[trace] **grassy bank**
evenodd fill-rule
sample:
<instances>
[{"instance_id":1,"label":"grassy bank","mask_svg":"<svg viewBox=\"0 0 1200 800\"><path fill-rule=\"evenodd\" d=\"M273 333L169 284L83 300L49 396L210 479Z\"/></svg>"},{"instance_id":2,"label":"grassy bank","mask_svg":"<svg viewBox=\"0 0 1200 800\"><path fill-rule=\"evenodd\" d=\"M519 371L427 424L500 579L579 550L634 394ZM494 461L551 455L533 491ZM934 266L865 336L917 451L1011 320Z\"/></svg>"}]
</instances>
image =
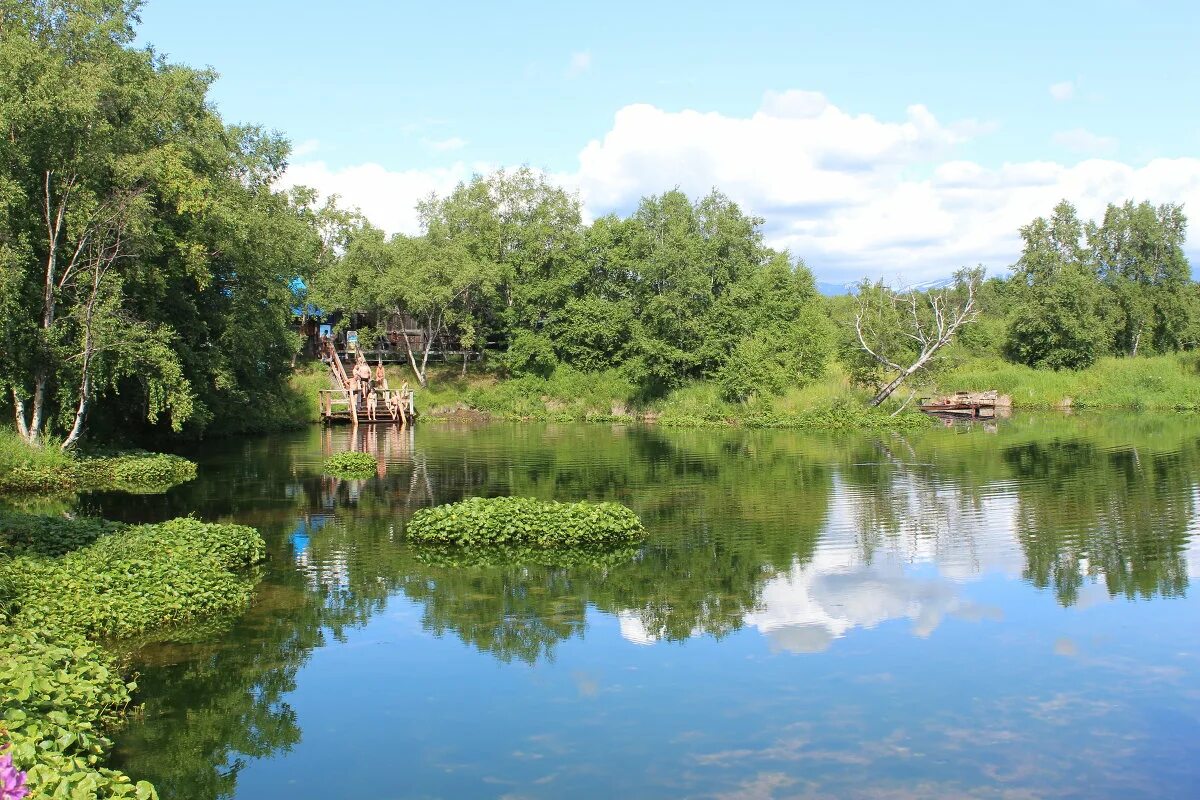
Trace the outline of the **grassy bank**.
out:
<instances>
[{"instance_id":1,"label":"grassy bank","mask_svg":"<svg viewBox=\"0 0 1200 800\"><path fill-rule=\"evenodd\" d=\"M77 456L64 452L53 442L39 448L30 447L11 429L0 428L0 494L69 494L76 491L95 490L118 490L136 493L156 493L194 478L196 473L195 464L179 456L149 453L127 453L111 456Z\"/></svg>"},{"instance_id":2,"label":"grassy bank","mask_svg":"<svg viewBox=\"0 0 1200 800\"><path fill-rule=\"evenodd\" d=\"M492 371L478 370L463 377L457 367L430 370L429 387L420 388L407 368L387 367L389 385L397 387L406 380L417 389L417 408L427 419L469 415L492 419L570 422L650 422L673 426L719 426L736 424L757 427L836 428L900 428L928 424L924 417L908 413L892 416L895 406L878 411L867 408L868 393L852 386L841 370L832 370L821 380L804 387L793 388L781 396L736 403L725 402L716 384L697 382L678 388L660 399L640 399L635 386L618 370L586 374L561 365L550 377L524 376L507 379ZM313 421L320 418L316 392L329 386L323 365L315 364L299 369L292 379L293 388L311 398L308 413Z\"/></svg>"},{"instance_id":3,"label":"grassy bank","mask_svg":"<svg viewBox=\"0 0 1200 800\"><path fill-rule=\"evenodd\" d=\"M249 601L254 581L246 569L264 558L265 546L256 531L245 526L209 524L190 519L132 527L91 519L72 520L0 513L0 706L16 766L26 771L34 797L123 798L156 798L154 787L103 766L112 744L109 734L121 721L137 684L126 681L112 651L98 643L143 636L240 612Z\"/></svg>"},{"instance_id":4,"label":"grassy bank","mask_svg":"<svg viewBox=\"0 0 1200 800\"><path fill-rule=\"evenodd\" d=\"M1039 370L992 359L966 361L938 377L938 384L945 392L960 389L996 389L1012 397L1014 407L1032 409L1068 408L1145 411L1200 410L1200 353L1181 353L1161 356L1132 358L1103 358L1090 368L1078 371L1061 371Z\"/></svg>"},{"instance_id":5,"label":"grassy bank","mask_svg":"<svg viewBox=\"0 0 1200 800\"><path fill-rule=\"evenodd\" d=\"M921 417L908 413L892 416L896 402L877 412L866 407L870 392L852 385L842 370L835 364L821 380L774 397L756 398L744 403L725 402L716 384L695 381L654 400L639 399L635 387L618 371L583 373L561 366L548 378L529 376L507 379L492 371L478 369L464 378L457 367L430 370L430 386L417 389L417 408L428 417L475 415L493 419L556 421L642 421L677 426L742 425L752 427L841 428L898 428L921 425ZM994 358L966 358L944 369L917 389L921 394L994 389L1011 396L1015 407L1031 409L1077 408L1142 411L1200 410L1200 353L1183 353L1139 358L1103 358L1089 369L1078 371L1037 370ZM307 419L318 419L317 390L328 387L326 368L318 364L304 367L293 376L292 388L308 399ZM407 367L388 367L390 385L417 384ZM897 396L908 397L903 388Z\"/></svg>"}]
</instances>

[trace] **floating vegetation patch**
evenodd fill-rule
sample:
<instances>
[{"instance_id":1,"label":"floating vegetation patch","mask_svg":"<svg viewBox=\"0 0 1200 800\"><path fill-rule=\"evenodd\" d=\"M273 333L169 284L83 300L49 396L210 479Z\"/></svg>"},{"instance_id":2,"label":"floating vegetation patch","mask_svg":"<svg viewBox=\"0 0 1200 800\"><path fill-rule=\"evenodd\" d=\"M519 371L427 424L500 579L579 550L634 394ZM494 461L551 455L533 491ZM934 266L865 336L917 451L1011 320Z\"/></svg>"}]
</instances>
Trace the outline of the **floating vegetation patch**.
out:
<instances>
[{"instance_id":1,"label":"floating vegetation patch","mask_svg":"<svg viewBox=\"0 0 1200 800\"><path fill-rule=\"evenodd\" d=\"M133 493L161 493L174 486L192 480L196 477L196 464L178 455L145 453L141 454L126 454L113 457L81 460L76 468L80 485L85 488L115 489Z\"/></svg>"},{"instance_id":2,"label":"floating vegetation patch","mask_svg":"<svg viewBox=\"0 0 1200 800\"><path fill-rule=\"evenodd\" d=\"M56 557L92 544L102 536L122 530L127 526L123 523L96 518L86 517L71 518L63 516L58 517L12 512L0 512L0 551L13 555L33 555Z\"/></svg>"},{"instance_id":3,"label":"floating vegetation patch","mask_svg":"<svg viewBox=\"0 0 1200 800\"><path fill-rule=\"evenodd\" d=\"M0 464L0 494L21 495L60 495L89 490L116 490L134 493L159 493L196 477L196 465L189 460L175 455L155 453L131 453L108 457L91 457L77 458L64 455L51 456L44 451L27 448L28 458L14 459L15 463Z\"/></svg>"},{"instance_id":4,"label":"floating vegetation patch","mask_svg":"<svg viewBox=\"0 0 1200 800\"><path fill-rule=\"evenodd\" d=\"M407 536L415 542L430 545L469 547L498 546L545 549L560 548L589 550L636 543L644 539L645 531L639 519L630 509L613 502L594 503L590 502L564 503L526 498L502 497L498 498L472 498L458 503L420 510L413 515L406 528Z\"/></svg>"},{"instance_id":5,"label":"floating vegetation patch","mask_svg":"<svg viewBox=\"0 0 1200 800\"><path fill-rule=\"evenodd\" d=\"M356 479L365 479L375 476L377 468L377 462L374 456L366 453L347 451L336 454L325 461L323 468L323 473L337 477Z\"/></svg>"},{"instance_id":6,"label":"floating vegetation patch","mask_svg":"<svg viewBox=\"0 0 1200 800\"><path fill-rule=\"evenodd\" d=\"M158 796L148 782L133 783L125 774L102 766L112 744L106 733L120 721L136 684L125 682L111 652L93 641L151 635L155 631L218 622L241 613L249 602L256 576L247 569L265 558L265 543L255 530L241 525L204 523L190 518L134 527L92 518L67 519L8 513L0 516L0 726L9 732L13 762L25 771L34 797L127 798L150 800Z\"/></svg>"}]
</instances>

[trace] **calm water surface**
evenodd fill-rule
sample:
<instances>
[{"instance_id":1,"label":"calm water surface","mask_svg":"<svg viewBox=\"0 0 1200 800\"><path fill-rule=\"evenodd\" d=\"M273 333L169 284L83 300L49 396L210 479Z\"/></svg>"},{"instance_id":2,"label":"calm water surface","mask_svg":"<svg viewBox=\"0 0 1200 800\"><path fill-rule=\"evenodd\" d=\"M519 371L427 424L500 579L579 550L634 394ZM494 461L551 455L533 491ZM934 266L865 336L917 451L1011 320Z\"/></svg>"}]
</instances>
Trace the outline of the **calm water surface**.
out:
<instances>
[{"instance_id":1,"label":"calm water surface","mask_svg":"<svg viewBox=\"0 0 1200 800\"><path fill-rule=\"evenodd\" d=\"M424 426L413 432L332 430L214 445L202 453L199 479L163 497L92 496L86 509L131 520L187 514L254 525L265 534L271 555L254 604L244 616L135 652L145 714L118 737L118 766L157 784L164 799L799 797L940 798L1200 798L1200 608L1188 583L1200 576L1200 419L1184 416L1040 418L1026 415L999 425L883 436L813 436L793 432L691 431L577 425ZM619 500L640 514L651 535L637 556L608 566L451 566L412 549L403 540L404 522L415 509L468 496L503 494ZM379 454L378 478L341 482L319 475L322 458L349 447Z\"/></svg>"}]
</instances>

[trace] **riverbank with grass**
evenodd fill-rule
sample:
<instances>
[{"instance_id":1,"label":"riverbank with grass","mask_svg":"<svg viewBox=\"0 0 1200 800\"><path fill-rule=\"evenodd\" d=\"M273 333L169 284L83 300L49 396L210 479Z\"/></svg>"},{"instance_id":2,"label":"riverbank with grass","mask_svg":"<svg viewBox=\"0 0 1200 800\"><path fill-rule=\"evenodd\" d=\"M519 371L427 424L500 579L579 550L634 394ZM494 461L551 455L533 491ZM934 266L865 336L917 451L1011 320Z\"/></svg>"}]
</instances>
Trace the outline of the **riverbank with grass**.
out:
<instances>
[{"instance_id":1,"label":"riverbank with grass","mask_svg":"<svg viewBox=\"0 0 1200 800\"><path fill-rule=\"evenodd\" d=\"M639 397L635 385L618 370L588 373L561 366L548 377L533 376L505 377L493 370L478 370L463 377L458 367L430 369L428 387L419 387L406 367L386 367L390 387L397 388L406 380L417 390L416 402L424 420L467 418L484 420L623 423L644 422L679 427L745 426L826 429L905 429L929 424L926 418L909 410L893 415L900 407L898 403L874 410L867 405L871 393L853 386L841 370L832 369L824 378L776 396L735 403L724 400L716 383L694 382L674 390L662 398L648 399ZM328 388L328 372L320 363L299 368L292 378L292 388L310 399L307 411L308 421L319 421L318 390Z\"/></svg>"},{"instance_id":2,"label":"riverbank with grass","mask_svg":"<svg viewBox=\"0 0 1200 800\"><path fill-rule=\"evenodd\" d=\"M417 404L426 420L457 418L569 422L642 422L681 427L741 426L810 429L911 429L929 423L926 417L915 412L911 404L897 414L909 392L902 388L881 410L868 407L871 391L854 385L842 369L835 363L822 378L775 396L753 398L744 402L728 402L715 382L691 382L655 399L638 398L636 387L617 370L586 374L561 365L548 377L531 376L506 377L494 370L478 369L464 377L457 366L430 370L429 387L418 387L407 367L387 366L389 385L397 387L406 380L417 389ZM1200 411L1200 353L1182 353L1138 358L1103 358L1091 367L1080 371L1035 369L996 358L949 357L939 370L913 387L917 395L929 396L962 390L975 391L996 390L1011 397L1014 409L1086 409L1140 411ZM318 421L317 391L328 387L327 369L320 363L299 368L292 378L292 389L307 398L306 421Z\"/></svg>"},{"instance_id":3,"label":"riverbank with grass","mask_svg":"<svg viewBox=\"0 0 1200 800\"><path fill-rule=\"evenodd\" d=\"M1011 397L1014 409L1084 409L1138 411L1200 411L1200 353L1188 352L1148 357L1126 358L1104 357L1085 370L1040 370L995 359L969 359L937 376L937 385L944 391L994 389Z\"/></svg>"},{"instance_id":4,"label":"riverbank with grass","mask_svg":"<svg viewBox=\"0 0 1200 800\"><path fill-rule=\"evenodd\" d=\"M76 455L64 452L52 442L40 448L31 447L11 429L0 428L0 495L58 495L91 490L117 490L135 493L157 493L196 477L196 464L177 455L138 452L109 455Z\"/></svg>"},{"instance_id":5,"label":"riverbank with grass","mask_svg":"<svg viewBox=\"0 0 1200 800\"><path fill-rule=\"evenodd\" d=\"M127 798L156 799L155 787L104 766L112 746L111 733L122 723L137 685L125 679L115 643L137 637L170 637L172 631L241 613L250 601L256 578L251 568L265 558L265 543L254 529L238 525L205 523L189 518L151 525L131 526L89 518L69 519L0 513L0 719L16 766L26 772L33 797Z\"/></svg>"}]
</instances>

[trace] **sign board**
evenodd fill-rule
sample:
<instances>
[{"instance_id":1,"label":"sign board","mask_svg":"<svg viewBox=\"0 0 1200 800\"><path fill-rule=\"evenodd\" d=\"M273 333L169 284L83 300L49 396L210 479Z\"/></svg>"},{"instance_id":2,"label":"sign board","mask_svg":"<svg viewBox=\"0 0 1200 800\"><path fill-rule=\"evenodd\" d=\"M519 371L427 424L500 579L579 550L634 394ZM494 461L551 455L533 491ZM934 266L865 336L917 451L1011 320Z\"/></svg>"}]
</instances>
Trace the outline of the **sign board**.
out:
<instances>
[{"instance_id":1,"label":"sign board","mask_svg":"<svg viewBox=\"0 0 1200 800\"><path fill-rule=\"evenodd\" d=\"M347 346L351 348L356 347L358 342L357 331L346 331L346 338Z\"/></svg>"}]
</instances>

